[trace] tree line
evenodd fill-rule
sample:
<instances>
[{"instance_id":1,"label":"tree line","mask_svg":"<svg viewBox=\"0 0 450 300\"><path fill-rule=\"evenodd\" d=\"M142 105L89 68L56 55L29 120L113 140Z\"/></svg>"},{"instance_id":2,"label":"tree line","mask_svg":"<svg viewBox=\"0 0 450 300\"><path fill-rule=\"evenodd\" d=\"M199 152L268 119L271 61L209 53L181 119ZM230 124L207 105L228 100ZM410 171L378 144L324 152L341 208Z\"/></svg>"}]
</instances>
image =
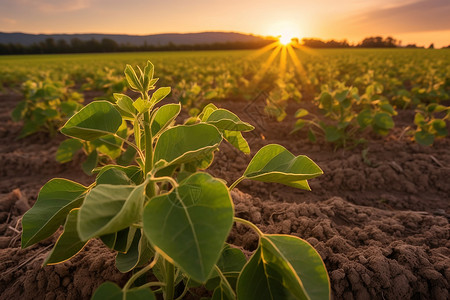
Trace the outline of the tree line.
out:
<instances>
[{"instance_id":1,"label":"tree line","mask_svg":"<svg viewBox=\"0 0 450 300\"><path fill-rule=\"evenodd\" d=\"M78 38L73 38L68 42L62 39L56 40L52 38L48 38L43 41L26 46L16 43L0 44L0 54L53 54L76 53L91 53L114 52L127 52L150 51L175 51L198 50L220 50L243 49L257 49L265 46L273 42L273 40L264 40L252 42L230 42L203 44L178 44L170 43L166 45L149 45L145 43L143 45L119 44L115 41L111 39L105 38L99 41L94 39L88 40L82 40Z\"/></svg>"},{"instance_id":2,"label":"tree line","mask_svg":"<svg viewBox=\"0 0 450 300\"><path fill-rule=\"evenodd\" d=\"M105 38L99 41L94 39L88 40L82 40L78 38L73 38L68 42L62 39L56 40L52 38L47 38L46 40L26 46L16 43L0 44L0 55L17 54L53 54L78 53L126 52L149 51L175 51L198 50L221 50L244 49L257 49L274 42L273 38L254 42L231 42L204 44L185 44L179 45L172 43L165 45L151 45L145 44L141 45L119 44L115 41L111 39ZM341 41L331 40L326 41L316 38L303 38L300 43L298 39L292 39L293 43L312 48L394 48L401 47L401 41L390 37L374 36L376 37L368 37L356 44L349 44L346 39ZM413 44L409 44L403 47L410 48L420 48ZM427 48L434 48L433 43ZM449 49L450 46L444 47Z\"/></svg>"}]
</instances>

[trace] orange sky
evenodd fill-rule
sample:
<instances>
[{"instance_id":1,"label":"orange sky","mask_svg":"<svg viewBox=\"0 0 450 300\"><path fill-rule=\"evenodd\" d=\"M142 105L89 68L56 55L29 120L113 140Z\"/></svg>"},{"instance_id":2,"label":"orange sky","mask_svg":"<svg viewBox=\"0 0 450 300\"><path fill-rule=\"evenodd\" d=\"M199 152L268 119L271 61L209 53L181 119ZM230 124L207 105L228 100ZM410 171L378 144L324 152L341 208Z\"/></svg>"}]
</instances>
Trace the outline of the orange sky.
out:
<instances>
[{"instance_id":1,"label":"orange sky","mask_svg":"<svg viewBox=\"0 0 450 300\"><path fill-rule=\"evenodd\" d=\"M450 45L450 0L342 0L337 2L333 0L301 1L296 0L260 1L253 0L241 1L195 0L191 1L173 0L162 1L114 0L2 0L0 4L0 31L7 32L48 33L102 33L143 34L178 32L233 31L263 35L279 35L286 31L291 35L299 37L318 37L324 39L347 39L351 42L357 42L367 36L380 35L390 35L406 44L411 43L427 46L432 42L438 47Z\"/></svg>"}]
</instances>

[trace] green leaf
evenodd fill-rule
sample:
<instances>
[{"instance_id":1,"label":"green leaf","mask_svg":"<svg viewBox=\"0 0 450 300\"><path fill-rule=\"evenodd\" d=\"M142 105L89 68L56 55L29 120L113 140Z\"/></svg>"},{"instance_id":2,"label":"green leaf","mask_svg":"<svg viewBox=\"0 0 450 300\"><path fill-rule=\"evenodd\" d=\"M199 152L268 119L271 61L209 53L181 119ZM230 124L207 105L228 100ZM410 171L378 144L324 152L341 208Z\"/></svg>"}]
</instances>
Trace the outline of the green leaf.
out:
<instances>
[{"instance_id":1,"label":"green leaf","mask_svg":"<svg viewBox=\"0 0 450 300\"><path fill-rule=\"evenodd\" d=\"M230 131L224 130L223 135L224 139L237 149L241 151L246 154L250 154L250 148L247 142L244 137L243 137L241 132L237 131Z\"/></svg>"},{"instance_id":2,"label":"green leaf","mask_svg":"<svg viewBox=\"0 0 450 300\"><path fill-rule=\"evenodd\" d=\"M146 183L136 187L132 186L102 184L95 187L88 193L80 210L78 224L78 231L81 239L84 240L103 235L116 232L125 228L137 221L140 217L145 197L145 191Z\"/></svg>"},{"instance_id":3,"label":"green leaf","mask_svg":"<svg viewBox=\"0 0 450 300\"><path fill-rule=\"evenodd\" d=\"M23 100L19 102L13 111L11 115L13 121L16 122L17 122L23 119L24 117L27 106L27 102L24 100Z\"/></svg>"},{"instance_id":4,"label":"green leaf","mask_svg":"<svg viewBox=\"0 0 450 300\"><path fill-rule=\"evenodd\" d=\"M143 87L136 74L134 70L131 66L127 64L124 72L125 74L126 79L129 85L133 90L141 92L141 91L144 92L143 89Z\"/></svg>"},{"instance_id":5,"label":"green leaf","mask_svg":"<svg viewBox=\"0 0 450 300\"><path fill-rule=\"evenodd\" d=\"M125 172L117 168L109 168L97 176L96 180L96 184L98 185L102 184L123 185L131 185L132 183L131 179L129 178Z\"/></svg>"},{"instance_id":6,"label":"green leaf","mask_svg":"<svg viewBox=\"0 0 450 300\"><path fill-rule=\"evenodd\" d=\"M392 105L388 103L384 103L380 105L381 110L382 110L390 114L391 115L396 115L397 113Z\"/></svg>"},{"instance_id":7,"label":"green leaf","mask_svg":"<svg viewBox=\"0 0 450 300\"><path fill-rule=\"evenodd\" d=\"M425 121L425 117L420 113L416 113L414 119L414 124L418 126L419 127L423 126L426 122Z\"/></svg>"},{"instance_id":8,"label":"green leaf","mask_svg":"<svg viewBox=\"0 0 450 300\"><path fill-rule=\"evenodd\" d=\"M337 99L339 103L341 103L345 100L346 100L347 97L350 91L351 90L343 90L345 91L337 92L335 95L336 101Z\"/></svg>"},{"instance_id":9,"label":"green leaf","mask_svg":"<svg viewBox=\"0 0 450 300\"><path fill-rule=\"evenodd\" d=\"M310 128L308 131L308 139L312 142L316 142L316 136L312 130Z\"/></svg>"},{"instance_id":10,"label":"green leaf","mask_svg":"<svg viewBox=\"0 0 450 300\"><path fill-rule=\"evenodd\" d=\"M205 173L195 173L182 182L173 192L152 198L145 207L143 217L143 226L145 234L156 251L162 253L168 259L173 262L196 281L205 282L209 277L221 254L223 245L231 229L233 221L233 204L226 185L222 182Z\"/></svg>"},{"instance_id":11,"label":"green leaf","mask_svg":"<svg viewBox=\"0 0 450 300\"><path fill-rule=\"evenodd\" d=\"M374 122L377 127L384 129L392 129L394 126L394 122L391 116L387 113L381 112L379 112L375 114L374 118Z\"/></svg>"},{"instance_id":12,"label":"green leaf","mask_svg":"<svg viewBox=\"0 0 450 300\"><path fill-rule=\"evenodd\" d=\"M204 122L205 122L214 111L218 109L214 104L210 103L204 107L202 111L198 116L198 118Z\"/></svg>"},{"instance_id":13,"label":"green leaf","mask_svg":"<svg viewBox=\"0 0 450 300\"><path fill-rule=\"evenodd\" d=\"M330 299L330 287L327 272L323 263L320 257L314 249L306 242L296 237L284 235L266 235L261 238L260 245L257 250L243 269L238 281L237 288L237 294L239 299L271 299L275 300L290 299Z\"/></svg>"},{"instance_id":14,"label":"green leaf","mask_svg":"<svg viewBox=\"0 0 450 300\"><path fill-rule=\"evenodd\" d=\"M153 93L150 102L154 105L161 101L162 100L171 92L171 88L169 87L161 87Z\"/></svg>"},{"instance_id":15,"label":"green leaf","mask_svg":"<svg viewBox=\"0 0 450 300\"><path fill-rule=\"evenodd\" d=\"M53 248L44 261L43 265L48 265L60 263L65 261L76 255L78 253L83 249L87 242L88 241L81 241L78 235L77 228L77 220L79 209L77 208L70 211L65 224L63 232L58 239Z\"/></svg>"},{"instance_id":16,"label":"green leaf","mask_svg":"<svg viewBox=\"0 0 450 300\"><path fill-rule=\"evenodd\" d=\"M152 135L153 137L162 132L165 128L169 126L173 120L177 117L181 110L181 105L179 104L167 104L165 105L160 107L156 112L151 125Z\"/></svg>"},{"instance_id":17,"label":"green leaf","mask_svg":"<svg viewBox=\"0 0 450 300\"><path fill-rule=\"evenodd\" d=\"M74 208L79 207L83 201L82 195L86 192L87 188L75 182L64 179L52 179L43 186L40 191L38 197L34 206L23 215L22 222L22 248L27 247L44 239L52 235L64 222L68 213Z\"/></svg>"},{"instance_id":18,"label":"green leaf","mask_svg":"<svg viewBox=\"0 0 450 300\"><path fill-rule=\"evenodd\" d=\"M211 300L232 300L236 299L235 293L231 291L225 283L220 282L219 286L214 290Z\"/></svg>"},{"instance_id":19,"label":"green leaf","mask_svg":"<svg viewBox=\"0 0 450 300\"><path fill-rule=\"evenodd\" d=\"M87 157L86 161L82 163L82 168L84 172L88 175L92 175L92 170L97 166L98 160L98 154L96 150L94 149Z\"/></svg>"},{"instance_id":20,"label":"green leaf","mask_svg":"<svg viewBox=\"0 0 450 300\"><path fill-rule=\"evenodd\" d=\"M447 136L448 133L446 123L444 120L438 119L436 119L432 121L432 125L434 129L437 133L437 135L442 136Z\"/></svg>"},{"instance_id":21,"label":"green leaf","mask_svg":"<svg viewBox=\"0 0 450 300\"><path fill-rule=\"evenodd\" d=\"M125 253L130 248L134 238L137 229L133 226L131 226L116 232L100 236L100 238L105 245L114 250L120 252Z\"/></svg>"},{"instance_id":22,"label":"green leaf","mask_svg":"<svg viewBox=\"0 0 450 300\"><path fill-rule=\"evenodd\" d=\"M134 115L138 112L137 111L133 105L133 100L128 96L124 94L116 93L113 94L113 95L117 102L118 107L124 111L129 114Z\"/></svg>"},{"instance_id":23,"label":"green leaf","mask_svg":"<svg viewBox=\"0 0 450 300\"><path fill-rule=\"evenodd\" d=\"M360 127L364 129L365 128L371 124L373 119L371 110L369 109L365 109L359 113L356 119Z\"/></svg>"},{"instance_id":24,"label":"green leaf","mask_svg":"<svg viewBox=\"0 0 450 300\"><path fill-rule=\"evenodd\" d=\"M126 166L112 165L109 165L102 167L96 178L97 184L99 179L105 172L106 172L112 169L116 169L117 170L125 173L128 178L134 182L134 184L138 185L142 183L143 179L143 173L141 169L137 166L130 166L124 167ZM108 183L105 179L104 183Z\"/></svg>"},{"instance_id":25,"label":"green leaf","mask_svg":"<svg viewBox=\"0 0 450 300\"><path fill-rule=\"evenodd\" d=\"M139 97L133 104L133 106L139 113L143 113L149 110L150 106L151 108L151 103L148 101L146 101Z\"/></svg>"},{"instance_id":26,"label":"green leaf","mask_svg":"<svg viewBox=\"0 0 450 300\"><path fill-rule=\"evenodd\" d=\"M215 109L209 116L206 121L209 124L213 125L217 128L222 131L226 130L229 131L250 131L254 129L254 127L247 123L240 120L238 116L231 112L225 109Z\"/></svg>"},{"instance_id":27,"label":"green leaf","mask_svg":"<svg viewBox=\"0 0 450 300\"><path fill-rule=\"evenodd\" d=\"M301 108L297 110L295 114L295 118L301 118L309 114L309 112L305 109Z\"/></svg>"},{"instance_id":28,"label":"green leaf","mask_svg":"<svg viewBox=\"0 0 450 300\"><path fill-rule=\"evenodd\" d=\"M264 248L272 246L279 256L282 256L291 266L301 281L304 290L310 299L330 299L330 284L328 274L325 266L318 252L306 241L294 236L276 234L272 235L265 235L262 242ZM266 243L266 240L272 244Z\"/></svg>"},{"instance_id":29,"label":"green leaf","mask_svg":"<svg viewBox=\"0 0 450 300\"><path fill-rule=\"evenodd\" d=\"M243 175L245 178L265 182L274 182L309 190L309 186L305 185L305 180L313 178L323 174L323 171L310 159L303 155L295 156L283 147L284 146L273 144L262 147L251 161Z\"/></svg>"},{"instance_id":30,"label":"green leaf","mask_svg":"<svg viewBox=\"0 0 450 300\"><path fill-rule=\"evenodd\" d=\"M119 112L114 107L112 104L106 101L96 101L87 105L68 120L66 124L62 127L61 132L66 135L88 141L93 140L108 134L114 134L118 130L122 123L122 118Z\"/></svg>"},{"instance_id":31,"label":"green leaf","mask_svg":"<svg viewBox=\"0 0 450 300\"><path fill-rule=\"evenodd\" d=\"M62 141L57 150L56 156L56 160L61 163L65 163L71 161L76 152L80 150L81 149L83 145L79 140L75 139L68 139L66 140Z\"/></svg>"},{"instance_id":32,"label":"green leaf","mask_svg":"<svg viewBox=\"0 0 450 300\"><path fill-rule=\"evenodd\" d=\"M92 300L125 300L123 299L130 300L156 300L156 298L152 291L148 288L135 288L128 290L125 293L117 284L110 282L106 282L98 287L91 299Z\"/></svg>"},{"instance_id":33,"label":"green leaf","mask_svg":"<svg viewBox=\"0 0 450 300\"><path fill-rule=\"evenodd\" d=\"M414 136L415 141L422 145L429 146L431 146L434 142L434 135L426 131L417 131Z\"/></svg>"},{"instance_id":34,"label":"green leaf","mask_svg":"<svg viewBox=\"0 0 450 300\"><path fill-rule=\"evenodd\" d=\"M153 85L156 81L152 80L154 75L154 65L149 61L147 61L147 63L144 69L144 73L143 71L144 77L144 83L143 88L144 86L145 91L148 91Z\"/></svg>"},{"instance_id":35,"label":"green leaf","mask_svg":"<svg viewBox=\"0 0 450 300\"><path fill-rule=\"evenodd\" d=\"M222 136L214 126L206 124L197 124L193 125L181 125L173 127L163 132L156 143L154 154L154 160L158 167L164 167L170 165L184 163L195 160L197 160L208 155L218 148L219 145L222 140Z\"/></svg>"},{"instance_id":36,"label":"green leaf","mask_svg":"<svg viewBox=\"0 0 450 300\"><path fill-rule=\"evenodd\" d=\"M126 253L118 253L116 257L116 267L120 272L125 273L130 271L136 267L139 261L140 255L143 249L141 247L141 230L136 230L133 240L129 248ZM142 238L145 239L145 237Z\"/></svg>"},{"instance_id":37,"label":"green leaf","mask_svg":"<svg viewBox=\"0 0 450 300\"><path fill-rule=\"evenodd\" d=\"M324 130L325 132L325 137L328 142L333 142L337 141L342 138L342 134L340 130L338 128L331 126L325 126Z\"/></svg>"},{"instance_id":38,"label":"green leaf","mask_svg":"<svg viewBox=\"0 0 450 300\"><path fill-rule=\"evenodd\" d=\"M218 262L216 264L232 286L232 288L235 288L235 283L237 282L238 276L241 271L246 263L247 262L246 257L243 252L239 249L230 247L228 244L225 244ZM212 290L216 289L220 285L221 279L215 269L211 276L206 285L205 285L207 289Z\"/></svg>"}]
</instances>

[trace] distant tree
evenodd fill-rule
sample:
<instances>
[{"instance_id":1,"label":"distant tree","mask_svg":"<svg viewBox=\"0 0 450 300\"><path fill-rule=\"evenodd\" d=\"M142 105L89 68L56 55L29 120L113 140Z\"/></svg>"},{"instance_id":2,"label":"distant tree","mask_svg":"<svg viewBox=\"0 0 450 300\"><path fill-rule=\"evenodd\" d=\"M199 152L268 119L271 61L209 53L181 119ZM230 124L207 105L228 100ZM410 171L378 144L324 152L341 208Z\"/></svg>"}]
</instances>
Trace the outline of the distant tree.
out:
<instances>
[{"instance_id":1,"label":"distant tree","mask_svg":"<svg viewBox=\"0 0 450 300\"><path fill-rule=\"evenodd\" d=\"M429 49L434 49L434 43L431 43L428 48Z\"/></svg>"}]
</instances>

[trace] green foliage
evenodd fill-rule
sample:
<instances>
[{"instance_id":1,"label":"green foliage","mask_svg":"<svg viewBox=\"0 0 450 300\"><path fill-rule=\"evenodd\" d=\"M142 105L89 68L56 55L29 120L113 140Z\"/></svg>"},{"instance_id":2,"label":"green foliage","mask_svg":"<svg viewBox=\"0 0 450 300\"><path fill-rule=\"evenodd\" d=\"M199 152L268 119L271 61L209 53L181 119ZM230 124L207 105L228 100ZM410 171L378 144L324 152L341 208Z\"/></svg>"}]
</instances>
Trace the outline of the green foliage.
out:
<instances>
[{"instance_id":1,"label":"green foliage","mask_svg":"<svg viewBox=\"0 0 450 300\"><path fill-rule=\"evenodd\" d=\"M450 119L450 107L434 103L425 106L424 104L417 106L414 122L416 126L416 130L414 134L414 140L418 143L422 145L431 146L434 142L435 138L444 137L448 135L447 125L446 120Z\"/></svg>"},{"instance_id":2,"label":"green foliage","mask_svg":"<svg viewBox=\"0 0 450 300\"><path fill-rule=\"evenodd\" d=\"M323 174L321 169L307 157L294 155L280 145L269 145L261 149L253 158L244 174L231 185L202 171L210 165L223 139L247 154L250 150L241 132L252 130L253 126L242 121L232 112L209 105L185 124L175 125L174 121L180 112L179 104L155 105L168 95L169 89L161 87L150 96L148 92L155 89L154 67L149 61L143 71L126 66L125 74L129 87L140 95L135 101L124 95L115 95L116 102L98 101L90 103L67 121L60 131L74 139L65 142L59 153L63 160L85 143L93 143L97 150L106 151L102 147L118 141L121 145L117 155L122 156L131 148L136 151L128 153L129 165L110 164L96 169L97 175L94 183L88 187L63 179L53 179L43 186L35 204L23 217L22 247L27 247L52 235L63 224L64 230L46 259L44 264L53 264L72 258L91 238L100 238L105 245L117 252L116 265L121 272L134 272L123 288L108 282L100 285L92 299L155 299L156 293L162 293L165 299L183 298L191 285L202 284L213 292L213 299L252 299L267 291L274 295L271 299L324 299L330 297L329 277L322 261L313 247L299 238L286 235L265 235L251 222L235 217L230 191L244 179L279 183L309 190L307 180ZM226 242L234 221L253 228L259 236L259 246L248 262L241 250L230 247ZM136 280L146 273L152 273L155 281L139 285ZM110 142L102 145L95 141ZM121 149L124 143L128 149Z\"/></svg>"},{"instance_id":3,"label":"green foliage","mask_svg":"<svg viewBox=\"0 0 450 300\"><path fill-rule=\"evenodd\" d=\"M306 126L308 130L310 140L315 141L317 133L323 135L326 141L335 143L336 145L344 147L362 142L361 134L367 127L381 136L387 135L394 126L393 116L397 114L393 106L381 94L384 88L379 84L373 84L368 86L364 94L360 96L357 87L347 87L339 83L335 83L335 89L331 91L327 85L322 87L323 91L315 100L323 116L319 117L310 114L307 110L302 108L297 111L295 115L297 119L292 132L300 130Z\"/></svg>"},{"instance_id":4,"label":"green foliage","mask_svg":"<svg viewBox=\"0 0 450 300\"><path fill-rule=\"evenodd\" d=\"M80 93L74 92L67 87L65 82L54 81L47 79L48 80L35 82L28 79L22 86L25 99L18 104L12 113L12 119L17 122L22 120L24 124L20 134L19 139L39 131L46 132L53 136L59 127L69 118L82 107L83 97Z\"/></svg>"}]
</instances>

